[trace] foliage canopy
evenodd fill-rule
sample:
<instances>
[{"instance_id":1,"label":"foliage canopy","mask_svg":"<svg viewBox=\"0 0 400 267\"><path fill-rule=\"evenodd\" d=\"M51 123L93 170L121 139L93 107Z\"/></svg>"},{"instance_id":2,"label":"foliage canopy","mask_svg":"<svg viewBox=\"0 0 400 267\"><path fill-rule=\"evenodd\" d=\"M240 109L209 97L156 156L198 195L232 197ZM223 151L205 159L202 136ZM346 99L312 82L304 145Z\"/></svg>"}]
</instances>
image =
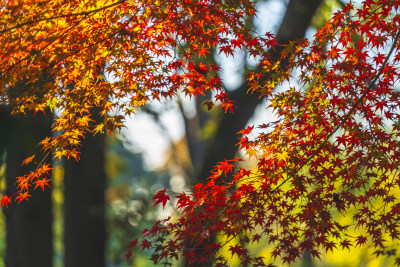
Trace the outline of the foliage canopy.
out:
<instances>
[{"instance_id":1,"label":"foliage canopy","mask_svg":"<svg viewBox=\"0 0 400 267\"><path fill-rule=\"evenodd\" d=\"M398 171L400 160L399 144L400 126L398 79L400 20L398 1L366 0L356 5L351 3L334 13L331 19L317 32L312 40L299 40L280 45L270 33L257 33L246 27L245 19L255 14L254 3L248 0L154 1L60 0L20 1L1 1L0 13L0 101L9 105L14 113L33 113L56 109L62 112L52 128L57 134L42 141L41 146L46 152L56 148L55 157L79 158L78 147L85 133L111 132L122 127L124 118L149 101L172 97L180 92L193 97L211 90L214 97L205 103L210 108L218 102L225 111L234 111L234 104L229 99L218 76L219 66L196 63L216 48L219 53L233 56L235 49L245 49L260 62L257 71L248 75L249 93L255 93L266 99L277 116L277 121L242 129L238 145L247 158L257 158L257 170L247 170L239 166L241 159L227 159L216 166L207 183L194 186L192 193L176 194L162 190L153 197L164 206L174 195L181 214L177 220L165 219L146 231L139 246L143 249L153 249L152 261L168 265L174 259L183 256L188 263L207 264L213 254L218 267L229 263L219 252L231 240L241 238L240 244L230 246L229 251L240 258L242 265L262 266L265 259L251 255L245 245L264 240L275 245L271 256L290 263L299 258L304 250L319 258L321 248L327 251L365 245L368 241L381 253L385 253L387 241L399 239L400 206L398 197L400 182ZM30 187L43 188L48 185L46 175L50 166L38 163L37 171L18 178L19 193L14 197L19 202L29 197ZM94 106L101 109L105 120L96 124L91 118L91 110ZM352 218L353 223L345 225L337 221L333 211ZM271 58L267 50L281 48L280 58ZM0 205L8 205L12 197L4 196ZM125 257L130 258L132 248L139 243L135 239ZM214 235L224 242L212 242ZM400 264L400 256L395 252L396 262ZM30 157L23 163L28 164L35 158Z\"/></svg>"}]
</instances>

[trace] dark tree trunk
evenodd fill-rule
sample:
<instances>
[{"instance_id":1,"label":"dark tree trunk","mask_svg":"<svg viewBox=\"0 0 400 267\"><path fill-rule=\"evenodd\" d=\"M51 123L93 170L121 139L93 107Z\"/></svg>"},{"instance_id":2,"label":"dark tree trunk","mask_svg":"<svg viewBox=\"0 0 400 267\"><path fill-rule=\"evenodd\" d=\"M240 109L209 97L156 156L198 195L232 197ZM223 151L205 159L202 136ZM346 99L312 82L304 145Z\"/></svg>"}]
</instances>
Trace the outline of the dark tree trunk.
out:
<instances>
[{"instance_id":1,"label":"dark tree trunk","mask_svg":"<svg viewBox=\"0 0 400 267\"><path fill-rule=\"evenodd\" d=\"M65 170L64 174L65 196L65 226L64 230L65 260L65 267L86 267L90 266L105 267L105 244L106 240L105 217L105 200L106 178L104 170L104 156L105 136L100 134L94 136L88 135L82 144L80 159L77 163L74 159L66 161L64 165Z\"/></svg>"},{"instance_id":2,"label":"dark tree trunk","mask_svg":"<svg viewBox=\"0 0 400 267\"><path fill-rule=\"evenodd\" d=\"M33 190L29 193L32 195L28 201L24 201L19 204L14 202L4 209L6 220L6 255L5 262L7 267L51 267L53 256L52 213L51 190L48 188L43 191L41 189ZM45 117L39 113L34 117L8 117L9 111L3 108L1 109L2 124L1 148L6 150L6 178L7 190L6 194L10 196L14 194L16 190L15 186L16 177L29 173L32 169L21 165L24 159L36 152L38 156L35 158L40 158L37 144L46 137L51 135L51 128L52 116ZM44 160L48 163L51 163L51 155Z\"/></svg>"}]
</instances>

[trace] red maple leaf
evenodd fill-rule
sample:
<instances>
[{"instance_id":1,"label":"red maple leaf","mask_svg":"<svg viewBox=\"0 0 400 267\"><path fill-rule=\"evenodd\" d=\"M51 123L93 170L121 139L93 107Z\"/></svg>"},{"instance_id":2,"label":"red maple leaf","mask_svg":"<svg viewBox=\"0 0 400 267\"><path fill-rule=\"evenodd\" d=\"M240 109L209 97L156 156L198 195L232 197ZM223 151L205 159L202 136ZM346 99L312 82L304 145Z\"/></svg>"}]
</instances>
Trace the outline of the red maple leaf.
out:
<instances>
[{"instance_id":1,"label":"red maple leaf","mask_svg":"<svg viewBox=\"0 0 400 267\"><path fill-rule=\"evenodd\" d=\"M248 134L253 130L254 126L248 126L244 129L243 129L237 133L240 133L244 135L247 135Z\"/></svg>"},{"instance_id":2,"label":"red maple leaf","mask_svg":"<svg viewBox=\"0 0 400 267\"><path fill-rule=\"evenodd\" d=\"M224 161L219 163L219 164L215 167L221 171L223 171L225 175L229 172L231 172L234 166L235 165L231 164L226 160Z\"/></svg>"},{"instance_id":3,"label":"red maple leaf","mask_svg":"<svg viewBox=\"0 0 400 267\"><path fill-rule=\"evenodd\" d=\"M140 248L141 246L143 249L147 249L147 250L151 248L152 245L151 242L150 243L147 239L143 239L141 242Z\"/></svg>"},{"instance_id":4,"label":"red maple leaf","mask_svg":"<svg viewBox=\"0 0 400 267\"><path fill-rule=\"evenodd\" d=\"M240 257L242 254L243 256L243 248L239 245L238 244L234 246L231 246L229 250L232 252L232 256L234 256L236 254Z\"/></svg>"},{"instance_id":5,"label":"red maple leaf","mask_svg":"<svg viewBox=\"0 0 400 267\"><path fill-rule=\"evenodd\" d=\"M138 239L134 239L136 240L130 241L130 245L129 243L128 248L126 253L123 257L123 260L124 258L127 262L131 257L132 255L132 250L135 246L136 248L137 242L138 244Z\"/></svg>"},{"instance_id":6,"label":"red maple leaf","mask_svg":"<svg viewBox=\"0 0 400 267\"><path fill-rule=\"evenodd\" d=\"M0 207L3 207L5 205L7 208L8 206L8 204L11 203L11 198L6 195L4 195L0 201L1 205L0 203Z\"/></svg>"},{"instance_id":7,"label":"red maple leaf","mask_svg":"<svg viewBox=\"0 0 400 267\"><path fill-rule=\"evenodd\" d=\"M152 200L156 200L155 204L153 206L154 208L157 204L162 203L164 209L168 200L170 200L170 198L169 196L165 194L166 190L167 189L163 189L163 190L158 191L156 195L152 198Z\"/></svg>"},{"instance_id":8,"label":"red maple leaf","mask_svg":"<svg viewBox=\"0 0 400 267\"><path fill-rule=\"evenodd\" d=\"M203 104L207 106L207 109L208 111L212 109L214 105L211 101L207 101Z\"/></svg>"}]
</instances>

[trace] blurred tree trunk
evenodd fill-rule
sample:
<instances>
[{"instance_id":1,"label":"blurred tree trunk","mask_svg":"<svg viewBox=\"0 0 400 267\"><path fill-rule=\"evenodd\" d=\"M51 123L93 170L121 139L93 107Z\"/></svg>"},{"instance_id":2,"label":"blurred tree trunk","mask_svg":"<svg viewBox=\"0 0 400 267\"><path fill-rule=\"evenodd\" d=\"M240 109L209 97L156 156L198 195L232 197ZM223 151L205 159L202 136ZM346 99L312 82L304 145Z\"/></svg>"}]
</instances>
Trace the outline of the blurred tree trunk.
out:
<instances>
[{"instance_id":1,"label":"blurred tree trunk","mask_svg":"<svg viewBox=\"0 0 400 267\"><path fill-rule=\"evenodd\" d=\"M3 209L6 219L6 255L5 262L7 267L51 267L53 258L52 209L51 194L51 190L48 188L43 191L41 189L33 190L29 193L32 195L28 201L24 201L19 204L12 202L9 207ZM37 145L44 138L51 135L51 131L52 115L45 116L39 113L35 116L22 117L24 116L13 117L9 116L10 110L2 107L0 113L2 129L0 138L1 142L0 149L6 152L6 180L7 190L6 194L10 196L14 194L16 190L15 186L16 177L26 174L34 170L26 166L21 166L23 160L34 153L38 153L36 158L40 160L40 154ZM44 160L48 163L51 163L51 155Z\"/></svg>"},{"instance_id":2,"label":"blurred tree trunk","mask_svg":"<svg viewBox=\"0 0 400 267\"><path fill-rule=\"evenodd\" d=\"M65 187L64 192L65 196L64 205L65 212L64 216L65 220L64 229L65 263L65 267L86 267L90 266L101 267L105 267L105 244L106 240L105 217L105 200L106 178L104 170L105 136L100 134L93 136L89 133L82 143L80 158L78 162L73 159L66 160L64 166L64 183ZM93 109L92 114L97 116L96 121L101 121L98 109Z\"/></svg>"},{"instance_id":3,"label":"blurred tree trunk","mask_svg":"<svg viewBox=\"0 0 400 267\"><path fill-rule=\"evenodd\" d=\"M233 114L230 113L222 114L214 138L210 140L206 145L203 159L203 163L196 176L199 182L206 182L212 170L217 163L226 159L233 159L237 151L236 143L239 141L237 133L244 128L251 117L254 113L256 107L262 101L257 93L253 94L248 93L249 87L246 82L237 89L230 93L230 98L236 106ZM276 36L278 43L283 44L296 39L303 38L308 27L310 26L311 20L322 0L291 0L288 5L286 12ZM282 48L269 51L273 59L278 59ZM197 112L202 112L198 108Z\"/></svg>"},{"instance_id":4,"label":"blurred tree trunk","mask_svg":"<svg viewBox=\"0 0 400 267\"><path fill-rule=\"evenodd\" d=\"M226 159L233 159L237 151L236 143L239 141L237 133L244 128L256 109L257 105L261 103L261 100L257 94L248 94L249 85L244 83L237 89L230 93L230 97L236 107L233 114L228 113L222 114L217 124L218 125L214 137L207 141L202 148L202 152L195 151L194 149L190 149L191 158L194 166L198 165L198 154L202 155L201 163L200 167L196 168L195 174L192 180L192 184L202 183L206 183L211 172L217 163ZM311 20L322 0L291 0L288 5L286 12L276 36L278 43L283 44L287 43L292 40L303 38L308 27L310 26ZM199 142L197 136L187 136L189 148L199 148L199 145L195 142ZM281 48L270 51L271 57L278 60ZM192 127L197 124L192 123L186 118L186 128ZM198 132L198 130L186 130L187 135L191 132ZM197 111L198 114L205 112L198 108ZM199 127L205 126L197 123ZM197 115L196 119L202 115Z\"/></svg>"}]
</instances>

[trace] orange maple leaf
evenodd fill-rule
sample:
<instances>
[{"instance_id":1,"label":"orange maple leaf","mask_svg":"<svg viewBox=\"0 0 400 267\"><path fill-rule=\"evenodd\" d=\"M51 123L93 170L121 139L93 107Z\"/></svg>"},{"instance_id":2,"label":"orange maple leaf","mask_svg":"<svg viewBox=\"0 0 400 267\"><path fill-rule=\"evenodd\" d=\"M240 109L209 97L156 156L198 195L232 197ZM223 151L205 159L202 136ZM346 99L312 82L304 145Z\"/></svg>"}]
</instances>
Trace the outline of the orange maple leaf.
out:
<instances>
[{"instance_id":1,"label":"orange maple leaf","mask_svg":"<svg viewBox=\"0 0 400 267\"><path fill-rule=\"evenodd\" d=\"M41 166L41 167L36 170L36 177L40 177L44 175L48 175L50 170L52 169L48 163L46 163Z\"/></svg>"},{"instance_id":2,"label":"orange maple leaf","mask_svg":"<svg viewBox=\"0 0 400 267\"><path fill-rule=\"evenodd\" d=\"M50 187L49 183L47 183L51 180L50 179L42 178L44 179L37 180L33 183L35 183L35 188L33 189L35 189L40 186L44 192L44 187L46 186Z\"/></svg>"},{"instance_id":3,"label":"orange maple leaf","mask_svg":"<svg viewBox=\"0 0 400 267\"><path fill-rule=\"evenodd\" d=\"M33 160L35 157L35 155L33 155L27 158L23 161L22 165L26 165L33 161Z\"/></svg>"},{"instance_id":4,"label":"orange maple leaf","mask_svg":"<svg viewBox=\"0 0 400 267\"><path fill-rule=\"evenodd\" d=\"M29 182L30 179L25 176L19 176L21 177L17 177L17 188L19 188L19 190L29 190L29 186L31 185Z\"/></svg>"},{"instance_id":5,"label":"orange maple leaf","mask_svg":"<svg viewBox=\"0 0 400 267\"><path fill-rule=\"evenodd\" d=\"M20 192L18 196L17 195L16 199L18 202L19 203L23 201L23 200L27 200L29 196L30 197L31 195L27 192Z\"/></svg>"}]
</instances>

